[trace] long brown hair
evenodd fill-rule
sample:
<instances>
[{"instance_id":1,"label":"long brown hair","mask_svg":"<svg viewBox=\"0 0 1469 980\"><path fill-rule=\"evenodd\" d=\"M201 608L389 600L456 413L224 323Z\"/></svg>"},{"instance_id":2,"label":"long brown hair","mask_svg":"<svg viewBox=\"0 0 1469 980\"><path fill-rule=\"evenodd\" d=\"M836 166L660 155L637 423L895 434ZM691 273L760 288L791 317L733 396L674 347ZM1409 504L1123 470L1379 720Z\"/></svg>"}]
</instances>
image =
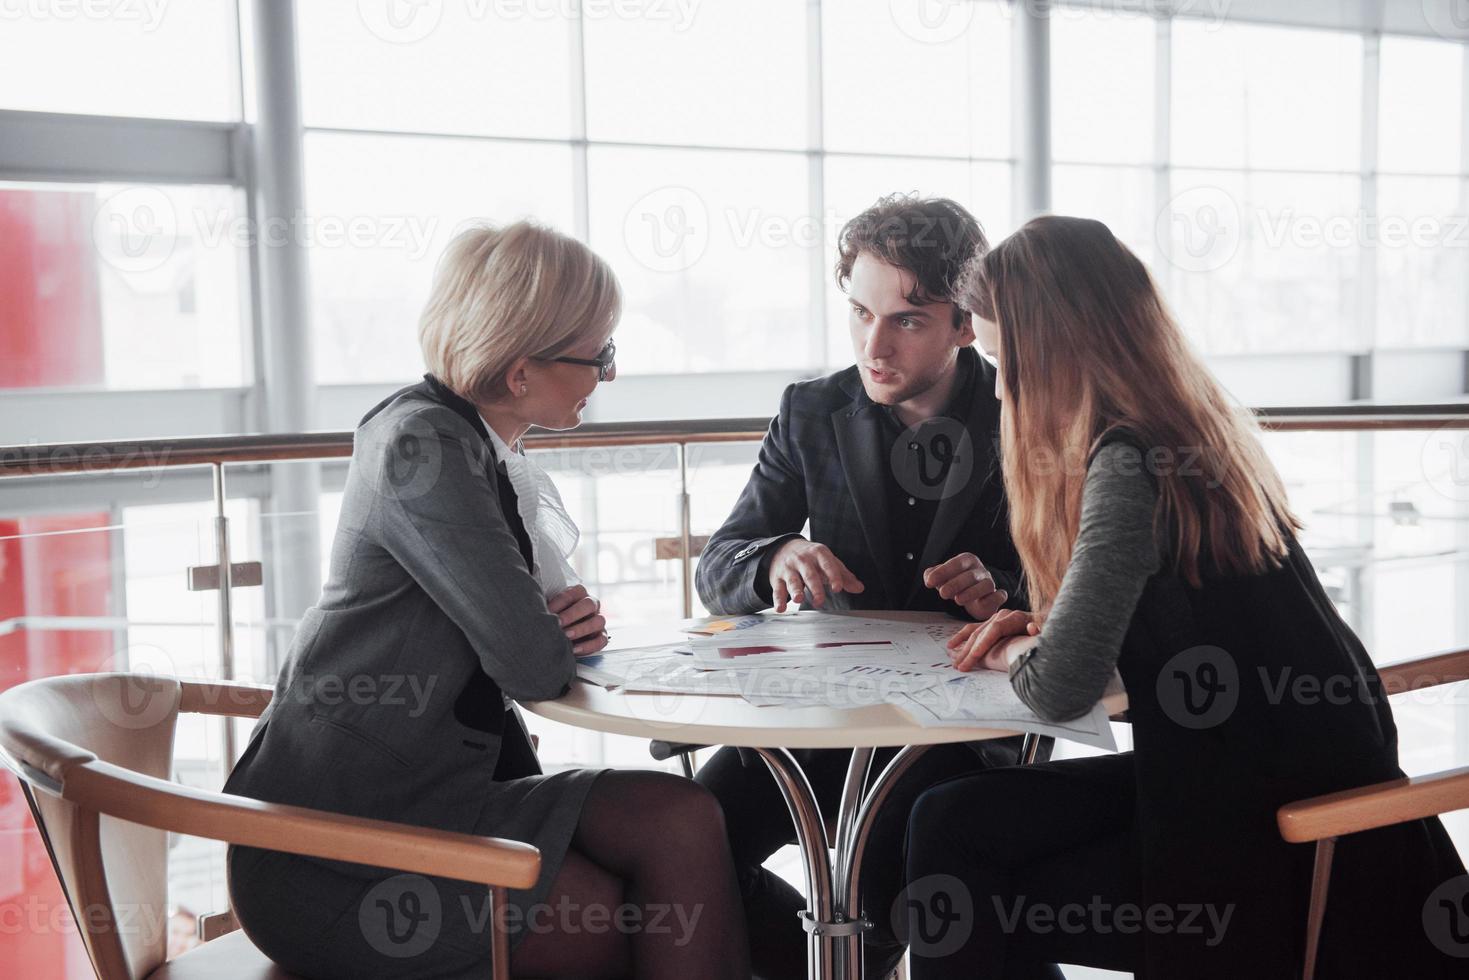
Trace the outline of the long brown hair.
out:
<instances>
[{"instance_id":1,"label":"long brown hair","mask_svg":"<svg viewBox=\"0 0 1469 980\"><path fill-rule=\"evenodd\" d=\"M1058 592L1078 532L1083 484L1089 457L1104 434L1121 427L1132 431L1145 447L1144 467L1155 476L1160 496L1154 529L1177 574L1196 587L1206 574L1255 574L1277 565L1287 549L1289 535L1300 525L1288 508L1283 482L1263 451L1253 416L1232 402L1191 349L1164 304L1146 268L1100 221L1047 215L1033 220L966 269L960 303L998 326L1000 367L1006 398L1002 416L1003 473L1014 541L1023 563L1033 607L1043 614Z\"/></svg>"}]
</instances>

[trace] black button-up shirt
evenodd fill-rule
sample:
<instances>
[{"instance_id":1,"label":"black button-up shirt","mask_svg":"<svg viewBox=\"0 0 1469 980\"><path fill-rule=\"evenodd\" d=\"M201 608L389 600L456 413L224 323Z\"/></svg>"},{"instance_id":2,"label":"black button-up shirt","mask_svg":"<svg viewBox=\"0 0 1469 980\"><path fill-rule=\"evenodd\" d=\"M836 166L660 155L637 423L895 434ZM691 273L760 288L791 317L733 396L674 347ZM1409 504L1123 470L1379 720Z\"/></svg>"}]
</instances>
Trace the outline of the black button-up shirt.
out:
<instances>
[{"instance_id":1,"label":"black button-up shirt","mask_svg":"<svg viewBox=\"0 0 1469 980\"><path fill-rule=\"evenodd\" d=\"M968 358L959 356L956 367L959 376L941 415L906 427L892 406L877 406L882 418L883 444L889 451L889 465L883 468L892 547L901 588L911 588L923 571L919 566L950 468L958 462L960 439L973 394L976 373Z\"/></svg>"}]
</instances>

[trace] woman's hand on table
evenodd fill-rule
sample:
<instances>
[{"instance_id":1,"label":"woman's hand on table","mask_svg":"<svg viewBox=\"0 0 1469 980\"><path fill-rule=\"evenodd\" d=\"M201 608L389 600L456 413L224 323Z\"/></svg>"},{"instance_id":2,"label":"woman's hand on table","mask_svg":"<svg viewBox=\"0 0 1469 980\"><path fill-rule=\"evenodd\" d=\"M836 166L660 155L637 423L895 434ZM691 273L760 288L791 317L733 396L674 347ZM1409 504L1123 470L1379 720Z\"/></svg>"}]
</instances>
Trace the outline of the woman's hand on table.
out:
<instances>
[{"instance_id":1,"label":"woman's hand on table","mask_svg":"<svg viewBox=\"0 0 1469 980\"><path fill-rule=\"evenodd\" d=\"M599 652L608 645L611 636L606 631L606 621L600 612L600 602L589 594L584 586L577 585L564 590L547 601L547 609L557 616L564 634L572 642L574 656L585 656Z\"/></svg>"},{"instance_id":2,"label":"woman's hand on table","mask_svg":"<svg viewBox=\"0 0 1469 980\"><path fill-rule=\"evenodd\" d=\"M1016 610L1001 610L984 622L967 624L948 640L948 652L956 668L961 671L980 669L1008 671L1010 659L1018 647L1035 645L1039 630L1030 613Z\"/></svg>"}]
</instances>

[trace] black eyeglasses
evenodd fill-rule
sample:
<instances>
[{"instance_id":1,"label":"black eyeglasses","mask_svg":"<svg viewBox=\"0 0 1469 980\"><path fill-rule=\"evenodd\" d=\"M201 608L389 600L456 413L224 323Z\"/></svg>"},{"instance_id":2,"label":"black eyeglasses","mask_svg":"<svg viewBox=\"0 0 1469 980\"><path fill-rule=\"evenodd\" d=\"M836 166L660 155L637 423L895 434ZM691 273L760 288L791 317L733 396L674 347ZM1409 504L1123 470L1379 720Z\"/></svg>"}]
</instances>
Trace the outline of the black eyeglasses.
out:
<instances>
[{"instance_id":1,"label":"black eyeglasses","mask_svg":"<svg viewBox=\"0 0 1469 980\"><path fill-rule=\"evenodd\" d=\"M602 350L592 359L563 356L543 358L543 360L586 366L592 366L598 368L598 382L606 381L615 364L616 349L614 344L610 339Z\"/></svg>"}]
</instances>

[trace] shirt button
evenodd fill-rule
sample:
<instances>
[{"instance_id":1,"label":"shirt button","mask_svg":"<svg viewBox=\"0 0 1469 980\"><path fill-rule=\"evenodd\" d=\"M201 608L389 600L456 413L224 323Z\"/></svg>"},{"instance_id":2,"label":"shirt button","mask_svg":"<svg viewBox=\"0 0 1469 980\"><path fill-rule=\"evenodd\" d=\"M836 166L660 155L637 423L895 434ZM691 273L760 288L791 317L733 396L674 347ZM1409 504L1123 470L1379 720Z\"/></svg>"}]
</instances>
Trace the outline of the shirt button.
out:
<instances>
[{"instance_id":1,"label":"shirt button","mask_svg":"<svg viewBox=\"0 0 1469 980\"><path fill-rule=\"evenodd\" d=\"M911 552L907 552L905 555L905 559L910 561L914 559L914 554Z\"/></svg>"}]
</instances>

